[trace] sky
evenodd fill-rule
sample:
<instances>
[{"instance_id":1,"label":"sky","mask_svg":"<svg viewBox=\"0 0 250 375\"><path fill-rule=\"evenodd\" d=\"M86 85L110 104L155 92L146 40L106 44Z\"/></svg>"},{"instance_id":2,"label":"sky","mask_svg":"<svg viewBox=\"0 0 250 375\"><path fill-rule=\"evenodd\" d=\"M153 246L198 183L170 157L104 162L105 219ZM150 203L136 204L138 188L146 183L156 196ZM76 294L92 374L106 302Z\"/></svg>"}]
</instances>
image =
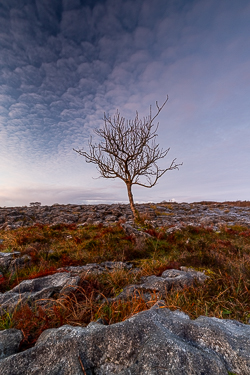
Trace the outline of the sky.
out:
<instances>
[{"instance_id":1,"label":"sky","mask_svg":"<svg viewBox=\"0 0 250 375\"><path fill-rule=\"evenodd\" d=\"M168 94L169 100L157 118L159 125L157 139L162 149L170 148L168 155L159 164L167 168L175 157L177 163L183 163L179 170L167 171L154 188L133 187L135 202L160 202L174 199L178 202L242 200L250 200L250 0L23 0L0 0L0 206L22 206L38 201L47 206L56 203L71 204L128 203L125 183L118 179L113 180L100 178L95 165L86 163L84 158L75 152L72 148L88 150L88 141L93 134L93 130L104 125L104 112L112 116L118 111L127 119L133 119L137 110L140 118L147 116L151 105L154 114L156 110L155 102L163 103Z\"/></svg>"}]
</instances>

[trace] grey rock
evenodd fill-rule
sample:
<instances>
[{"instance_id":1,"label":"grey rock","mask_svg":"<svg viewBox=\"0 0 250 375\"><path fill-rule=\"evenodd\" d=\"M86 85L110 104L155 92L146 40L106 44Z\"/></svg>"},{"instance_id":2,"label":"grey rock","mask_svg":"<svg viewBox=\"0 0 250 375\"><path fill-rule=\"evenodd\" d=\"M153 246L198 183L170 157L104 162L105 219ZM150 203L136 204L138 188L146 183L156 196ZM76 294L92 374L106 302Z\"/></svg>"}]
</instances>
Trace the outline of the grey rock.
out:
<instances>
[{"instance_id":1,"label":"grey rock","mask_svg":"<svg viewBox=\"0 0 250 375\"><path fill-rule=\"evenodd\" d=\"M0 269L5 272L7 271L11 263L16 256L20 256L22 254L19 252L7 252L9 253L0 252Z\"/></svg>"},{"instance_id":2,"label":"grey rock","mask_svg":"<svg viewBox=\"0 0 250 375\"><path fill-rule=\"evenodd\" d=\"M167 234L171 234L177 231L181 231L182 227L183 226L178 225L167 229L166 232Z\"/></svg>"},{"instance_id":3,"label":"grey rock","mask_svg":"<svg viewBox=\"0 0 250 375\"><path fill-rule=\"evenodd\" d=\"M94 227L95 226L97 226L103 223L102 222L101 220L97 220L93 222Z\"/></svg>"},{"instance_id":4,"label":"grey rock","mask_svg":"<svg viewBox=\"0 0 250 375\"><path fill-rule=\"evenodd\" d=\"M20 215L10 215L7 217L8 221L18 221L22 219L23 219L24 215L22 214Z\"/></svg>"},{"instance_id":5,"label":"grey rock","mask_svg":"<svg viewBox=\"0 0 250 375\"><path fill-rule=\"evenodd\" d=\"M122 223L121 226L125 232L126 234L131 235L135 237L139 237L148 238L152 237L151 235L143 231L138 230L131 225L127 223Z\"/></svg>"},{"instance_id":6,"label":"grey rock","mask_svg":"<svg viewBox=\"0 0 250 375\"><path fill-rule=\"evenodd\" d=\"M4 228L6 231L10 230L17 229L23 226L23 223L21 222L19 223L14 223L16 224L10 223L4 223L7 224Z\"/></svg>"},{"instance_id":7,"label":"grey rock","mask_svg":"<svg viewBox=\"0 0 250 375\"><path fill-rule=\"evenodd\" d=\"M115 215L107 215L105 218L106 221L110 222L114 222L118 220L118 217Z\"/></svg>"},{"instance_id":8,"label":"grey rock","mask_svg":"<svg viewBox=\"0 0 250 375\"><path fill-rule=\"evenodd\" d=\"M109 270L118 269L128 269L128 270L132 268L133 266L132 264L128 262L117 261L106 261L101 263L100 266L104 267Z\"/></svg>"},{"instance_id":9,"label":"grey rock","mask_svg":"<svg viewBox=\"0 0 250 375\"><path fill-rule=\"evenodd\" d=\"M19 347L20 343L23 338L23 335L21 331L13 328L12 329L8 329L0 331L0 360L1 360L9 356L18 352ZM0 368L1 370L1 366L0 364Z\"/></svg>"},{"instance_id":10,"label":"grey rock","mask_svg":"<svg viewBox=\"0 0 250 375\"><path fill-rule=\"evenodd\" d=\"M0 258L10 258L10 259L14 257L14 256L18 256L22 253L18 252L0 252Z\"/></svg>"},{"instance_id":11,"label":"grey rock","mask_svg":"<svg viewBox=\"0 0 250 375\"><path fill-rule=\"evenodd\" d=\"M93 224L94 220L95 222L94 218L90 217L86 220L86 224L88 225L91 224L89 225Z\"/></svg>"},{"instance_id":12,"label":"grey rock","mask_svg":"<svg viewBox=\"0 0 250 375\"><path fill-rule=\"evenodd\" d=\"M76 215L70 215L66 213L66 214L63 213L62 215L60 212L60 215L56 215L52 220L54 225L63 224L72 224L77 222L78 220L78 216Z\"/></svg>"},{"instance_id":13,"label":"grey rock","mask_svg":"<svg viewBox=\"0 0 250 375\"><path fill-rule=\"evenodd\" d=\"M161 375L165 374L178 375L228 375L228 371L243 375L250 375L250 327L238 322L205 317L200 317L193 321L181 311L171 311L163 306L160 300L157 305L149 310L137 314L123 322L107 326L97 322L89 324L86 328L81 327L63 326L57 329L50 329L43 332L34 347L23 352L9 356L0 362L0 375L78 375L82 374L113 375Z\"/></svg>"},{"instance_id":14,"label":"grey rock","mask_svg":"<svg viewBox=\"0 0 250 375\"><path fill-rule=\"evenodd\" d=\"M26 254L22 256L11 261L8 268L9 271L14 272L19 269L23 268L27 266L31 263L31 259L33 259L28 255Z\"/></svg>"},{"instance_id":15,"label":"grey rock","mask_svg":"<svg viewBox=\"0 0 250 375\"><path fill-rule=\"evenodd\" d=\"M48 303L48 300L52 298L56 298L60 296L66 295L72 291L79 284L80 278L77 276L72 278L69 273L64 272L29 280L25 280L9 291L4 293L0 293L0 313L4 313L6 311L13 312L18 305L23 305L27 303L31 304L35 302L40 305Z\"/></svg>"},{"instance_id":16,"label":"grey rock","mask_svg":"<svg viewBox=\"0 0 250 375\"><path fill-rule=\"evenodd\" d=\"M79 222L81 223L86 222L87 218L88 220L88 215L86 214L84 214L79 217Z\"/></svg>"},{"instance_id":17,"label":"grey rock","mask_svg":"<svg viewBox=\"0 0 250 375\"><path fill-rule=\"evenodd\" d=\"M133 223L131 210L129 204L109 205L57 205L48 206L26 207L6 207L0 208L0 228L10 230L24 226L31 225L38 222L42 224L61 223L81 223L85 222L89 219L89 224L98 221L103 221L104 226L109 225L119 219L126 219L128 223ZM154 226L178 226L181 222L183 228L188 225L202 225L206 227L212 227L221 223L229 225L234 225L238 223L250 228L250 222L249 217L250 211L250 207L240 207L217 203L212 205L195 203L190 204L186 203L156 204L148 203L146 204L137 204L136 207L140 214L147 214L150 219L154 219Z\"/></svg>"},{"instance_id":18,"label":"grey rock","mask_svg":"<svg viewBox=\"0 0 250 375\"><path fill-rule=\"evenodd\" d=\"M203 272L199 272L194 270L190 268L183 267L182 266L183 270L178 270L172 269L164 271L160 277L153 275L141 278L142 284L132 285L126 286L120 294L114 298L109 299L110 303L112 301L123 299L127 299L131 298L136 295L142 298L147 301L151 299L151 293L156 291L158 298L166 297L168 291L172 289L180 290L187 286L188 288L196 283L203 283L208 278Z\"/></svg>"},{"instance_id":19,"label":"grey rock","mask_svg":"<svg viewBox=\"0 0 250 375\"><path fill-rule=\"evenodd\" d=\"M195 280L199 282L199 283L203 283L205 280L209 278L204 272L195 271L194 269L185 267L181 267L181 270L170 269L166 270L162 273L161 277L164 278L169 281L172 280L174 285L178 285L183 286L181 285L189 286L193 285L193 284Z\"/></svg>"},{"instance_id":20,"label":"grey rock","mask_svg":"<svg viewBox=\"0 0 250 375\"><path fill-rule=\"evenodd\" d=\"M100 274L104 272L106 272L105 268L96 263L89 263L89 264L82 266L66 266L68 267L58 269L58 271L66 270L70 272L72 274Z\"/></svg>"},{"instance_id":21,"label":"grey rock","mask_svg":"<svg viewBox=\"0 0 250 375\"><path fill-rule=\"evenodd\" d=\"M87 224L88 223L84 222L79 224L78 223L77 228L81 228L87 226Z\"/></svg>"}]
</instances>

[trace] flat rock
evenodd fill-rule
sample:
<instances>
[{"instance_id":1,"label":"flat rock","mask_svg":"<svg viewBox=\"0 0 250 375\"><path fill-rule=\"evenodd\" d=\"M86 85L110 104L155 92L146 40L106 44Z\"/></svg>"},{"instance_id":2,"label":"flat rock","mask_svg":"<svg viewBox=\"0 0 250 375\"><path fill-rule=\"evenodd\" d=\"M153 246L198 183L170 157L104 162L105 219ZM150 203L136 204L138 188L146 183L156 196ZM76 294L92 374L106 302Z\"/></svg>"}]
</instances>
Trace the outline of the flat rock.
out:
<instances>
[{"instance_id":1,"label":"flat rock","mask_svg":"<svg viewBox=\"0 0 250 375\"><path fill-rule=\"evenodd\" d=\"M18 354L14 354L0 361L0 375L80 375L84 374L111 375L166 375L228 375L228 371L242 375L250 375L250 326L231 320L224 320L206 317L201 317L192 321L183 312L170 310L159 304L147 311L141 312L122 322L108 326L103 325L97 322L89 324L86 328L81 327L63 326L57 329L50 329L43 332L34 347Z\"/></svg>"},{"instance_id":2,"label":"flat rock","mask_svg":"<svg viewBox=\"0 0 250 375\"><path fill-rule=\"evenodd\" d=\"M79 276L71 277L70 273L63 272L47 276L23 281L11 290L4 293L0 293L0 313L4 313L6 311L13 312L16 307L21 304L29 303L30 304L35 302L39 305L48 303L48 299L55 298L62 295L68 294L73 288L77 287L80 280Z\"/></svg>"},{"instance_id":3,"label":"flat rock","mask_svg":"<svg viewBox=\"0 0 250 375\"><path fill-rule=\"evenodd\" d=\"M167 297L167 292L173 288L177 290L192 286L196 283L203 283L208 277L202 272L196 271L190 268L182 267L186 270L182 270L170 269L164 271L161 276L157 276L153 275L142 278L142 283L125 287L123 291L116 297L108 300L111 301L122 299L127 299L133 297L134 295L139 296L139 295L146 300L151 299L151 292L156 292L159 298Z\"/></svg>"}]
</instances>

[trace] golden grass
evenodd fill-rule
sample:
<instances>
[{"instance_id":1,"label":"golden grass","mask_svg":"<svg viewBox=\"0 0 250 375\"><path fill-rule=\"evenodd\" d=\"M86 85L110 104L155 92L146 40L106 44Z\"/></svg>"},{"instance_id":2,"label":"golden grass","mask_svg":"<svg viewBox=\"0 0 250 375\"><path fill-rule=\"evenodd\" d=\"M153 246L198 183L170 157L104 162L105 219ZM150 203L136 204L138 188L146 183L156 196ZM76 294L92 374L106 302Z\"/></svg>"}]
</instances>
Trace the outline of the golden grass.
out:
<instances>
[{"instance_id":1,"label":"golden grass","mask_svg":"<svg viewBox=\"0 0 250 375\"><path fill-rule=\"evenodd\" d=\"M146 240L136 241L133 237L127 236L119 224L112 227L92 226L78 228L74 225L59 225L50 227L41 225L9 231L0 231L0 237L4 240L0 251L18 251L31 257L30 263L23 268L11 273L2 270L4 276L0 281L0 289L2 293L12 288L24 279L39 277L58 272L57 268L72 265L83 265L89 263L107 261L129 261L141 269L138 273L118 269L99 275L86 275L82 277L79 287L68 296L54 301L45 307L24 305L12 314L6 313L0 318L0 329L15 327L23 331L24 339L21 346L23 350L33 345L43 330L67 324L86 326L90 321L102 318L110 324L124 320L136 313L150 308L157 300L156 294L152 293L150 301L145 301L141 295L128 300L109 302L109 298L117 296L126 285L139 283L141 276L160 275L165 269L186 266L203 271L210 277L204 284L178 291L169 291L165 300L166 306L171 309L180 309L194 319L201 315L212 316L220 318L236 319L247 324L250 318L250 229L239 225L230 228L224 227L218 232L202 227L189 227L171 234L166 234L166 228L153 229L144 224L144 228L152 237Z\"/></svg>"}]
</instances>

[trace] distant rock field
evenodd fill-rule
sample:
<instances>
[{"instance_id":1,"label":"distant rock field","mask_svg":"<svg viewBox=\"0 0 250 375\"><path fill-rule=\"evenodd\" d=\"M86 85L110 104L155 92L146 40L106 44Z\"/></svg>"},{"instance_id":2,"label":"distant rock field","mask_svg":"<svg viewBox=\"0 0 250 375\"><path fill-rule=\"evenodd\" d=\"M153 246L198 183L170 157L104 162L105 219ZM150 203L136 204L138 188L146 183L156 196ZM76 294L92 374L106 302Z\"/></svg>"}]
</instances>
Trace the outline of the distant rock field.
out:
<instances>
[{"instance_id":1,"label":"distant rock field","mask_svg":"<svg viewBox=\"0 0 250 375\"><path fill-rule=\"evenodd\" d=\"M25 206L21 207L4 207L0 208L0 229L8 230L26 226L31 226L38 223L43 224L53 225L61 223L82 225L103 223L105 225L110 225L116 222L121 221L132 223L132 213L128 204L114 204L108 205L104 204L94 205L86 205L66 204L68 205L55 204L51 206L42 206L38 204L34 204L29 207ZM144 219L148 220L150 224L156 227L165 226L173 226L177 229L187 225L200 225L212 227L216 230L221 226L238 224L250 227L250 205L235 202L217 203L206 202L194 203L171 203L163 202L157 204L153 203L141 204L136 205L136 207Z\"/></svg>"}]
</instances>

